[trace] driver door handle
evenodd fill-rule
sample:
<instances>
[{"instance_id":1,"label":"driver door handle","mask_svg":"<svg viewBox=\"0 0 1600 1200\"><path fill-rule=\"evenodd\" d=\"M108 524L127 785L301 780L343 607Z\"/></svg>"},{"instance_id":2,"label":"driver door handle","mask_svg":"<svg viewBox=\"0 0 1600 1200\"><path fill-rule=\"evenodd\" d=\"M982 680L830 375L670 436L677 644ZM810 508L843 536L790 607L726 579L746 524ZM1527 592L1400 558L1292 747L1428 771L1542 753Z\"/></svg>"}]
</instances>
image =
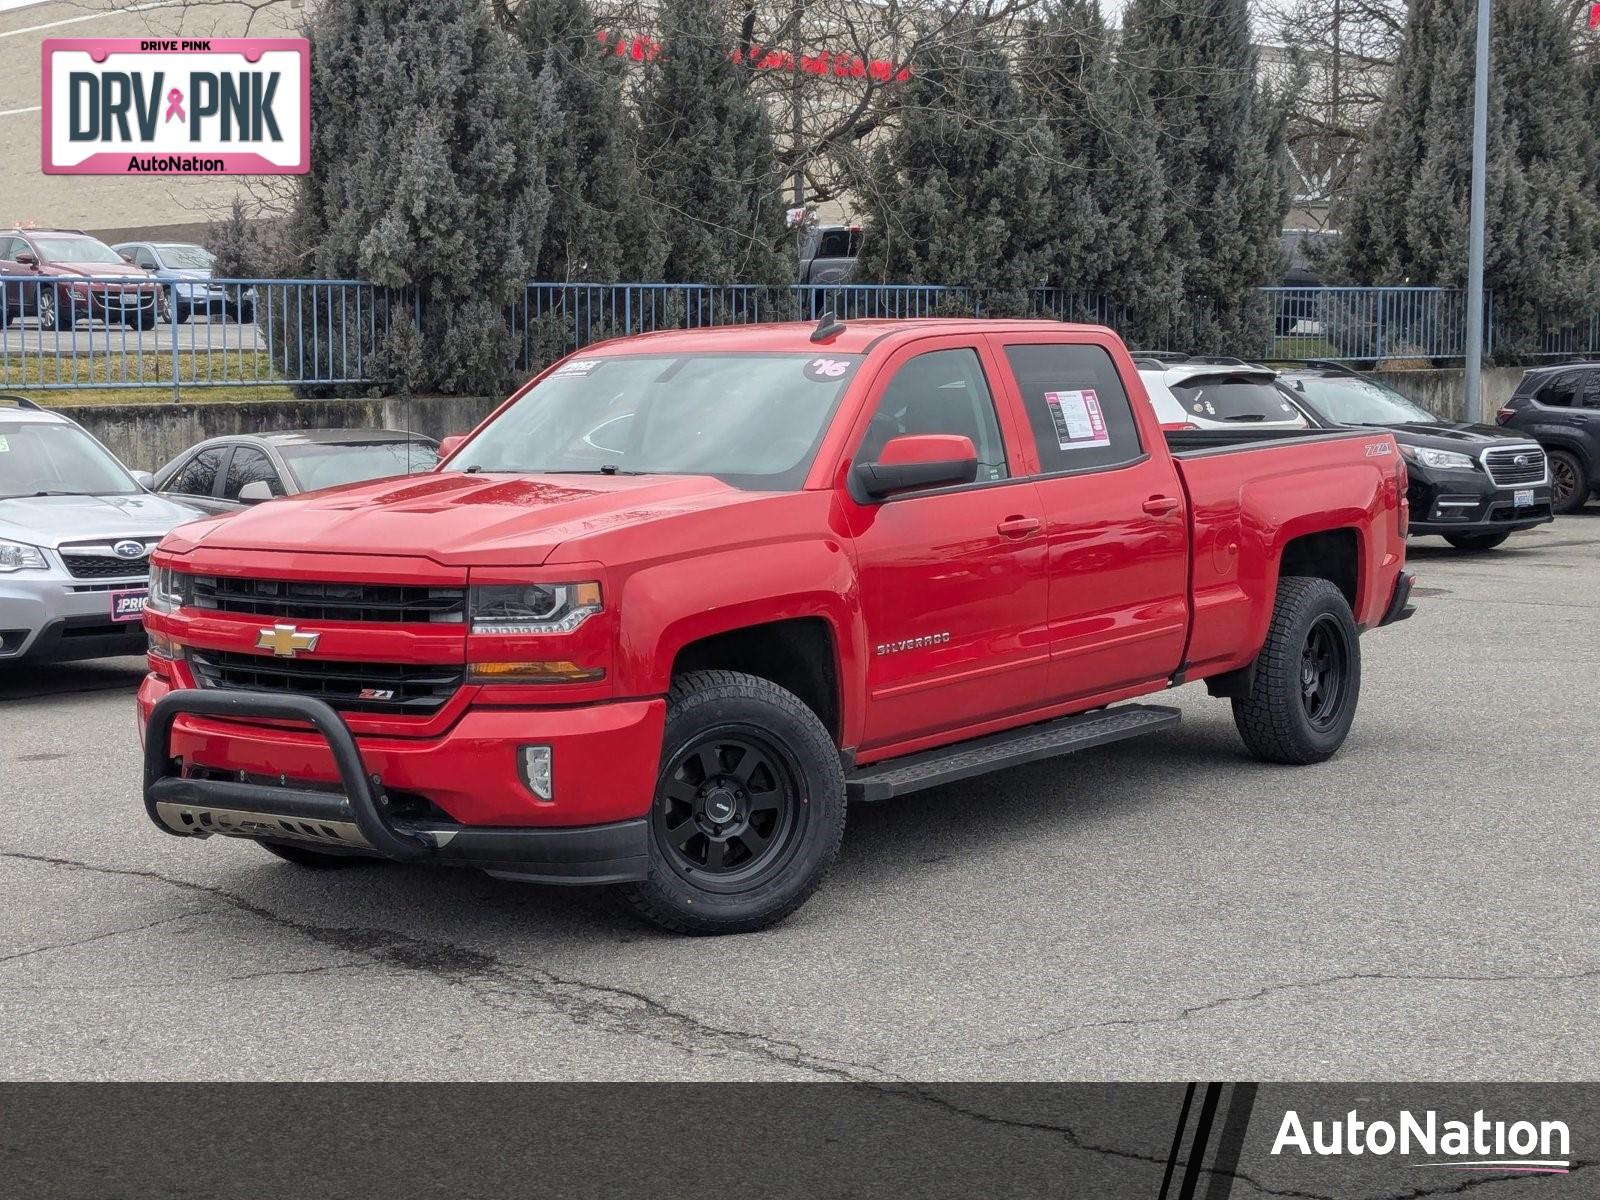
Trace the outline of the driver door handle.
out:
<instances>
[{"instance_id":1,"label":"driver door handle","mask_svg":"<svg viewBox=\"0 0 1600 1200\"><path fill-rule=\"evenodd\" d=\"M1027 536L1039 530L1043 522L1037 518L1021 516L1013 516L999 522L996 530L1005 537L1018 538Z\"/></svg>"},{"instance_id":2,"label":"driver door handle","mask_svg":"<svg viewBox=\"0 0 1600 1200\"><path fill-rule=\"evenodd\" d=\"M1143 511L1151 515L1162 515L1178 507L1179 501L1176 497L1157 495L1149 498L1142 505Z\"/></svg>"}]
</instances>

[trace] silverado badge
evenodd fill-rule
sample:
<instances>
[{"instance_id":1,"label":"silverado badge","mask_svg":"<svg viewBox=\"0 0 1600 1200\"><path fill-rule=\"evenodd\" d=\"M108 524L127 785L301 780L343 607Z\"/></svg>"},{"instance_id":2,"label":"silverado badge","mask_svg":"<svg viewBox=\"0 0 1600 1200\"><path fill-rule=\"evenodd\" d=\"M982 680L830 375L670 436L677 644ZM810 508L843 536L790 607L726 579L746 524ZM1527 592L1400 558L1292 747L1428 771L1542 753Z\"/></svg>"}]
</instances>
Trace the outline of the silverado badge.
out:
<instances>
[{"instance_id":1,"label":"silverado badge","mask_svg":"<svg viewBox=\"0 0 1600 1200\"><path fill-rule=\"evenodd\" d=\"M293 657L301 651L309 652L314 651L321 635L317 633L302 633L293 625L278 624L270 628L260 628L256 645L258 649L270 650L274 655L282 657Z\"/></svg>"}]
</instances>

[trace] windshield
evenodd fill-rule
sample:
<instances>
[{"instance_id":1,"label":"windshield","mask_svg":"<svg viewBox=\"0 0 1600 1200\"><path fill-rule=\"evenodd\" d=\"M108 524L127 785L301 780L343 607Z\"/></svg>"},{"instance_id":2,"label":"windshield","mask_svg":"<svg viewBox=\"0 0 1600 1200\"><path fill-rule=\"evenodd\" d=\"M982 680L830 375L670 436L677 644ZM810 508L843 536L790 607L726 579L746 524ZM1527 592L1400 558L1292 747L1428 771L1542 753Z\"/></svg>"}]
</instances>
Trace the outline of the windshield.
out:
<instances>
[{"instance_id":1,"label":"windshield","mask_svg":"<svg viewBox=\"0 0 1600 1200\"><path fill-rule=\"evenodd\" d=\"M167 267L174 269L194 269L211 270L216 258L212 253L200 246L181 244L163 244L156 247L162 260Z\"/></svg>"},{"instance_id":2,"label":"windshield","mask_svg":"<svg viewBox=\"0 0 1600 1200\"><path fill-rule=\"evenodd\" d=\"M1377 425L1435 423L1437 418L1396 391L1372 381L1349 377L1334 378L1303 376L1288 381L1291 386L1305 397L1318 414L1333 423L1355 425L1370 424Z\"/></svg>"},{"instance_id":3,"label":"windshield","mask_svg":"<svg viewBox=\"0 0 1600 1200\"><path fill-rule=\"evenodd\" d=\"M33 240L44 260L50 262L97 264L122 264L123 260L116 252L96 239L87 237L35 237Z\"/></svg>"},{"instance_id":4,"label":"windshield","mask_svg":"<svg viewBox=\"0 0 1600 1200\"><path fill-rule=\"evenodd\" d=\"M457 455L450 468L494 472L710 475L736 486L762 490L791 490L800 486L858 359L850 356L744 353L740 354L644 355L572 360L562 365L498 418Z\"/></svg>"},{"instance_id":5,"label":"windshield","mask_svg":"<svg viewBox=\"0 0 1600 1200\"><path fill-rule=\"evenodd\" d=\"M1280 392L1269 377L1208 376L1170 385L1172 392L1185 411L1200 417L1220 421L1289 423L1304 426L1308 424Z\"/></svg>"},{"instance_id":6,"label":"windshield","mask_svg":"<svg viewBox=\"0 0 1600 1200\"><path fill-rule=\"evenodd\" d=\"M312 490L345 484L428 471L438 464L437 450L431 444L420 441L395 441L378 443L322 443L280 446L279 451L302 490Z\"/></svg>"},{"instance_id":7,"label":"windshield","mask_svg":"<svg viewBox=\"0 0 1600 1200\"><path fill-rule=\"evenodd\" d=\"M86 433L74 425L0 421L0 499L50 494L90 495L122 495L141 491L118 462Z\"/></svg>"}]
</instances>

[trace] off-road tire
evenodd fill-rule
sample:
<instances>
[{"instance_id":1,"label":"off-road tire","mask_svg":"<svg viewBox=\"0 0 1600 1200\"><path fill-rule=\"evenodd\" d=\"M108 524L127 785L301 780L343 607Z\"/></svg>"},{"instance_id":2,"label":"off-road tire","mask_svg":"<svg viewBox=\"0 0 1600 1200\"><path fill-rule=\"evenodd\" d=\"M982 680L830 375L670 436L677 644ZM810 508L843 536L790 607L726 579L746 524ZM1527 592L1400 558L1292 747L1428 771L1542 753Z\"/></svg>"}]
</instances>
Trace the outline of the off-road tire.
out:
<instances>
[{"instance_id":1,"label":"off-road tire","mask_svg":"<svg viewBox=\"0 0 1600 1200\"><path fill-rule=\"evenodd\" d=\"M792 693L765 679L731 670L689 672L673 681L669 694L661 764L650 816L649 873L645 881L619 885L618 892L637 914L658 927L681 934L708 935L748 932L770 927L798 910L818 887L836 859L845 826L847 797L838 749L818 716ZM758 872L747 879L719 877L715 869L690 865L684 847L675 847L670 822L688 808L682 772L719 740L748 741L765 749L771 765L757 768L761 781L775 781L781 797L778 820L790 822L745 869ZM701 793L712 787L712 772L702 771ZM716 762L727 762L718 747ZM744 762L740 757L729 774Z\"/></svg>"},{"instance_id":2,"label":"off-road tire","mask_svg":"<svg viewBox=\"0 0 1600 1200\"><path fill-rule=\"evenodd\" d=\"M1444 535L1444 540L1453 547L1464 552L1475 553L1491 550L1505 542L1510 536L1509 531L1495 534L1468 534Z\"/></svg>"},{"instance_id":3,"label":"off-road tire","mask_svg":"<svg viewBox=\"0 0 1600 1200\"><path fill-rule=\"evenodd\" d=\"M1333 583L1323 578L1290 576L1280 580L1267 639L1258 658L1250 693L1232 700L1235 723L1246 746L1255 757L1266 762L1303 765L1327 760L1343 745L1354 717L1360 690L1360 649L1358 633L1345 596ZM1322 719L1314 720L1304 690L1305 657L1313 633L1342 643L1343 658L1339 697Z\"/></svg>"},{"instance_id":4,"label":"off-road tire","mask_svg":"<svg viewBox=\"0 0 1600 1200\"><path fill-rule=\"evenodd\" d=\"M370 863L377 861L370 855L354 852L326 851L292 842L258 839L258 844L265 850L279 858L299 866L320 869L339 868Z\"/></svg>"}]
</instances>

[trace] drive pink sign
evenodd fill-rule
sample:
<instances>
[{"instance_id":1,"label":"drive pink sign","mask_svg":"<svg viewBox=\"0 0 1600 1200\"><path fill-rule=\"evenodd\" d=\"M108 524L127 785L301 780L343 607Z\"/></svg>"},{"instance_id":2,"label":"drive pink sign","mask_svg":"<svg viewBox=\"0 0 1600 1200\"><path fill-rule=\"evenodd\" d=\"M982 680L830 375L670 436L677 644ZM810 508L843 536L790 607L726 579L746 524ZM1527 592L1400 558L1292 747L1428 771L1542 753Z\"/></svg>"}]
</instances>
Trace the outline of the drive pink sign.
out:
<instances>
[{"instance_id":1,"label":"drive pink sign","mask_svg":"<svg viewBox=\"0 0 1600 1200\"><path fill-rule=\"evenodd\" d=\"M299 174L309 170L309 43L303 38L208 39L91 39L53 38L43 43L42 170L52 174Z\"/></svg>"}]
</instances>

